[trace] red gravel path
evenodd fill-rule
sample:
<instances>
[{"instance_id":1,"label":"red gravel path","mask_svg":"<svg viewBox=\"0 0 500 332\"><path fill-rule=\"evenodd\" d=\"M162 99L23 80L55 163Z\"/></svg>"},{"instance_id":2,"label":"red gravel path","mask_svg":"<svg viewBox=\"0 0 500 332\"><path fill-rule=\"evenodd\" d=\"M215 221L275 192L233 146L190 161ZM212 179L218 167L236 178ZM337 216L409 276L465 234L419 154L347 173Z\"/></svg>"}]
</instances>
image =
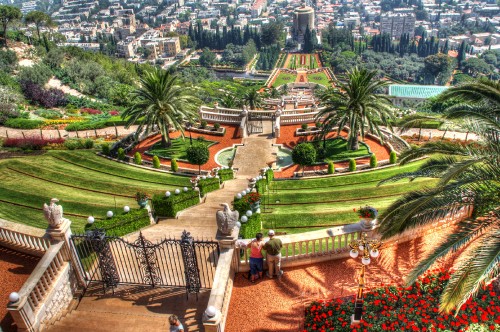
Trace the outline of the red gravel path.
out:
<instances>
[{"instance_id":1,"label":"red gravel path","mask_svg":"<svg viewBox=\"0 0 500 332\"><path fill-rule=\"evenodd\" d=\"M226 328L226 332L299 331L303 322L305 305L313 300L349 296L355 294L357 287L357 278L356 274L361 263L350 258L330 261L301 267L284 269L285 273L281 280L264 278L252 284L241 274L236 275L230 303ZM380 258L374 261L368 266L366 274L366 288L378 287L381 283L390 284L399 284L403 282L405 276L435 243L438 235L444 235L449 231L430 232L426 235L404 243L394 244L382 250ZM440 263L444 268L451 268L451 259L448 259L448 264Z\"/></svg>"},{"instance_id":2,"label":"red gravel path","mask_svg":"<svg viewBox=\"0 0 500 332\"><path fill-rule=\"evenodd\" d=\"M22 286L34 269L39 260L39 258L14 251L0 246L0 331L8 332L17 331L17 329L13 322L12 318L6 307L8 303L8 297L11 292L18 291Z\"/></svg>"},{"instance_id":3,"label":"red gravel path","mask_svg":"<svg viewBox=\"0 0 500 332\"><path fill-rule=\"evenodd\" d=\"M286 126L281 126L280 131L280 137L277 139L277 143L293 149L298 143L314 139L314 136L295 136L295 130L301 126L295 125L290 125ZM365 137L364 142L369 146L371 150L377 157L378 161L389 159L390 150L386 147L382 146L379 142L371 138ZM295 165L283 169L281 172L275 172L275 177L280 178L284 178L293 177L294 173L302 170L301 166ZM318 166L310 166L305 168L306 171L321 170L327 169L327 165L320 165ZM369 164L369 157L356 160L358 165ZM348 162L334 162L335 167L348 167ZM336 132L332 132L327 137L329 138L337 136ZM347 137L347 131L342 131L340 136ZM310 123L309 126L314 126L314 123Z\"/></svg>"},{"instance_id":4,"label":"red gravel path","mask_svg":"<svg viewBox=\"0 0 500 332\"><path fill-rule=\"evenodd\" d=\"M237 133L239 126L224 125L223 127L226 128L226 132L224 136L220 136L197 133L191 133L193 139L202 136L211 141L216 141L220 143L213 145L209 148L210 156L210 160L200 168L203 170L211 170L216 167L219 167L214 158L217 152L225 148L230 147L234 144L240 144L243 140L237 137ZM143 154L145 151L149 150L152 145L161 140L161 135L156 135L139 143L128 155L132 157L138 150L142 155L143 160L151 161L152 157ZM199 166L183 162L178 161L179 167L188 168L197 170ZM175 138L180 137L180 132L177 131L170 134L170 138ZM166 160L160 159L161 163L170 166L170 160ZM185 139L189 139L189 132L185 131Z\"/></svg>"}]
</instances>

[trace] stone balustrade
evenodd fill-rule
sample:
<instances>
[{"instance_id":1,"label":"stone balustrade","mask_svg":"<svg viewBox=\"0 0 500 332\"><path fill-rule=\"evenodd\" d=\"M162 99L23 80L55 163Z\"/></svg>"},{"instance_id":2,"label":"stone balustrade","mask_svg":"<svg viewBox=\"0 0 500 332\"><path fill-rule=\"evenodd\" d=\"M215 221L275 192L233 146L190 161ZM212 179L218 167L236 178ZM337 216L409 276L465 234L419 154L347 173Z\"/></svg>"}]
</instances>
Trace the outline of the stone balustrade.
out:
<instances>
[{"instance_id":1,"label":"stone balustrade","mask_svg":"<svg viewBox=\"0 0 500 332\"><path fill-rule=\"evenodd\" d=\"M49 247L35 268L34 271L18 292L19 296L19 300L8 305L8 309L12 315L20 331L37 331L41 323L46 321L48 298L51 294L57 290L54 284L58 279L62 271L69 268L69 262L64 258L67 254L63 252L66 250L64 241L59 241Z\"/></svg>"},{"instance_id":2,"label":"stone balustrade","mask_svg":"<svg viewBox=\"0 0 500 332\"><path fill-rule=\"evenodd\" d=\"M15 223L0 219L0 244L5 247L18 251L39 257L43 256L46 251L49 247L50 243L46 236L44 231L36 228Z\"/></svg>"},{"instance_id":3,"label":"stone balustrade","mask_svg":"<svg viewBox=\"0 0 500 332\"><path fill-rule=\"evenodd\" d=\"M239 124L241 120L240 118L240 114L227 114L215 112L203 111L199 113L201 113L201 119L207 121L220 123L233 124Z\"/></svg>"},{"instance_id":4,"label":"stone balustrade","mask_svg":"<svg viewBox=\"0 0 500 332\"><path fill-rule=\"evenodd\" d=\"M298 112L294 114L293 112L287 112L281 115L280 119L280 123L284 125L290 124L307 123L312 123L316 121L315 119L318 112L308 111L310 112L305 113L307 112L300 113Z\"/></svg>"}]
</instances>

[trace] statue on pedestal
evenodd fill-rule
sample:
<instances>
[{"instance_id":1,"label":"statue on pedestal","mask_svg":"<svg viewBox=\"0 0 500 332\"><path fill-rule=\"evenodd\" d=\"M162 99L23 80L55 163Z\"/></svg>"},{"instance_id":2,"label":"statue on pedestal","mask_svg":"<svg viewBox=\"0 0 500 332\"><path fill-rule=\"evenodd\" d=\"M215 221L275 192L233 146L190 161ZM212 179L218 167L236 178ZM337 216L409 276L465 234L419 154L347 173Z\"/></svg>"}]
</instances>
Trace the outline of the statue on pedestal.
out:
<instances>
[{"instance_id":1,"label":"statue on pedestal","mask_svg":"<svg viewBox=\"0 0 500 332\"><path fill-rule=\"evenodd\" d=\"M59 227L64 221L65 219L63 216L63 207L60 205L55 204L59 201L57 198L52 198L49 205L48 206L45 202L43 207L44 215L49 224L50 227L55 228Z\"/></svg>"},{"instance_id":2,"label":"statue on pedestal","mask_svg":"<svg viewBox=\"0 0 500 332\"><path fill-rule=\"evenodd\" d=\"M219 204L225 209L216 212L217 227L222 234L227 235L231 235L232 232L239 218L239 212L235 210L233 212L227 203L223 203Z\"/></svg>"}]
</instances>

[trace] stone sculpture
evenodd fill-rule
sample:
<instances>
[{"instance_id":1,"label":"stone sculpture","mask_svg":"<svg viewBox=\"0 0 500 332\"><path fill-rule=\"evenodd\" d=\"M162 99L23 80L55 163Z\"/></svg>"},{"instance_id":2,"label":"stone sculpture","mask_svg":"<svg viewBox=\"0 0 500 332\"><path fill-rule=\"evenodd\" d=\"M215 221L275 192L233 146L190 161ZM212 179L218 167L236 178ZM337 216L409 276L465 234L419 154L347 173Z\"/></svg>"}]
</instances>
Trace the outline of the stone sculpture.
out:
<instances>
[{"instance_id":1,"label":"stone sculpture","mask_svg":"<svg viewBox=\"0 0 500 332\"><path fill-rule=\"evenodd\" d=\"M55 204L59 201L57 198L52 198L49 205L48 206L45 202L43 207L44 215L49 224L49 226L53 227L57 227L62 224L65 219L64 217L63 219L63 207L60 205Z\"/></svg>"},{"instance_id":2,"label":"stone sculpture","mask_svg":"<svg viewBox=\"0 0 500 332\"><path fill-rule=\"evenodd\" d=\"M217 227L222 234L227 235L231 235L232 232L239 218L239 212L235 210L233 212L227 203L223 203L219 204L225 209L216 212Z\"/></svg>"}]
</instances>

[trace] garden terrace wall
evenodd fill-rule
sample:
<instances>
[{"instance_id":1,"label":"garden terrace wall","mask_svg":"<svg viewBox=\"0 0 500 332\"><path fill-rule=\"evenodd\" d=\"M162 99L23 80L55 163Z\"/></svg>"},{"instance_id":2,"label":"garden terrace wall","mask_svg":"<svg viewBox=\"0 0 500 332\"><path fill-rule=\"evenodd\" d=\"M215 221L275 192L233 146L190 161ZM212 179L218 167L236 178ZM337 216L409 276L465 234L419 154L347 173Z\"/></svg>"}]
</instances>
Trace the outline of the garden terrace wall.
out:
<instances>
[{"instance_id":1,"label":"garden terrace wall","mask_svg":"<svg viewBox=\"0 0 500 332\"><path fill-rule=\"evenodd\" d=\"M0 245L11 249L17 251L39 257L43 256L46 251L50 246L50 242L44 231L40 229L0 219Z\"/></svg>"}]
</instances>

